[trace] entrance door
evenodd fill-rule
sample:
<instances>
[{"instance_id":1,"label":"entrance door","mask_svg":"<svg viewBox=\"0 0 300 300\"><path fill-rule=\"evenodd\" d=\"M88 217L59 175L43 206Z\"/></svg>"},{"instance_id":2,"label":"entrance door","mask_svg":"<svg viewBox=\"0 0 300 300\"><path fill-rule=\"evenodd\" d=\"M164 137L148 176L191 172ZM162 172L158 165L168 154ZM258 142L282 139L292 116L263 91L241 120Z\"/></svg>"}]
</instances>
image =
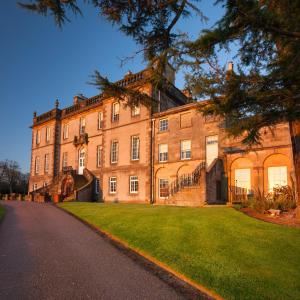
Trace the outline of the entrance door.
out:
<instances>
[{"instance_id":1,"label":"entrance door","mask_svg":"<svg viewBox=\"0 0 300 300\"><path fill-rule=\"evenodd\" d=\"M83 174L83 171L85 167L85 150L83 149L82 148L79 152L79 163L78 174Z\"/></svg>"}]
</instances>

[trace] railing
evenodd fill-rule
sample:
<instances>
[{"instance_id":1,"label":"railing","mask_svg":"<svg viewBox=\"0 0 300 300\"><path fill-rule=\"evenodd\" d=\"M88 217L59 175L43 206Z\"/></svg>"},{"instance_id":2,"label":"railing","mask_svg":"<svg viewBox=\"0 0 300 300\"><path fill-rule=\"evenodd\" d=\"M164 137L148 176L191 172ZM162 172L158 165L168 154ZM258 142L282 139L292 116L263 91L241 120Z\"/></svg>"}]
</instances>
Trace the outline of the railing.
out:
<instances>
[{"instance_id":1,"label":"railing","mask_svg":"<svg viewBox=\"0 0 300 300\"><path fill-rule=\"evenodd\" d=\"M130 84L140 80L144 78L144 71L141 72L136 74L128 75L127 74L126 78L116 82L116 86L117 85L121 87L123 87Z\"/></svg>"},{"instance_id":2,"label":"railing","mask_svg":"<svg viewBox=\"0 0 300 300\"><path fill-rule=\"evenodd\" d=\"M188 174L184 174L176 178L170 185L169 190L169 194L172 195L173 195L181 190L182 188L187 187L195 186L199 185L200 182L201 172L202 169L205 169L206 165L206 162L201 162L193 172Z\"/></svg>"},{"instance_id":3,"label":"railing","mask_svg":"<svg viewBox=\"0 0 300 300\"><path fill-rule=\"evenodd\" d=\"M249 189L236 186L229 186L229 190L231 195L231 202L234 203L243 203L247 201L249 196L254 194L253 193L251 189L250 191Z\"/></svg>"}]
</instances>

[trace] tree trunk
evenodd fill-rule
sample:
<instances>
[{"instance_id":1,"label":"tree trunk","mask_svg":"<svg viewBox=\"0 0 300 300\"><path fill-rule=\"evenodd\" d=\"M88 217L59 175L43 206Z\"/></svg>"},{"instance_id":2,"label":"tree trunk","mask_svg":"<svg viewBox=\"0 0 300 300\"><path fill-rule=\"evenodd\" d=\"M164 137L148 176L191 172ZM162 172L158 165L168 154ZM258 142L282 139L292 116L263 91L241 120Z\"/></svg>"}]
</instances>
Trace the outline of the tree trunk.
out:
<instances>
[{"instance_id":1,"label":"tree trunk","mask_svg":"<svg viewBox=\"0 0 300 300\"><path fill-rule=\"evenodd\" d=\"M300 121L290 122L290 129L292 145L293 153L293 158L295 173L296 182L295 183L297 202L296 217L300 219Z\"/></svg>"}]
</instances>

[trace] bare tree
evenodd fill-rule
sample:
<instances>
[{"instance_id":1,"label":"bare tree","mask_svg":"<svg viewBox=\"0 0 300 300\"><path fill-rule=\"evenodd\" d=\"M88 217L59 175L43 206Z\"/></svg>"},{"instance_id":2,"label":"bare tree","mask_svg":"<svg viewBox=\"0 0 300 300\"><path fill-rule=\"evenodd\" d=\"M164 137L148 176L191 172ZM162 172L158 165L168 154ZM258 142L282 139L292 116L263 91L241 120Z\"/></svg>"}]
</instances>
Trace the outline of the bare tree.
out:
<instances>
[{"instance_id":1,"label":"bare tree","mask_svg":"<svg viewBox=\"0 0 300 300\"><path fill-rule=\"evenodd\" d=\"M0 161L0 179L2 183L6 183L7 184L9 188L9 192L12 193L17 184L20 182L21 178L21 173L19 164L15 161L11 160L7 160L3 161Z\"/></svg>"}]
</instances>

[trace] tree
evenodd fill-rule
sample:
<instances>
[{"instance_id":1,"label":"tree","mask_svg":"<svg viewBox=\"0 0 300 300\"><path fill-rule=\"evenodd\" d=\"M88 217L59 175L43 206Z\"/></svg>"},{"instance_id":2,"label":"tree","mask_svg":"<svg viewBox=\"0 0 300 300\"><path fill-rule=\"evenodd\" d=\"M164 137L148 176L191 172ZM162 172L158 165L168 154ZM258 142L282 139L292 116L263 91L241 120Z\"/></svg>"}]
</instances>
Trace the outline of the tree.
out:
<instances>
[{"instance_id":1,"label":"tree","mask_svg":"<svg viewBox=\"0 0 300 300\"><path fill-rule=\"evenodd\" d=\"M12 193L17 186L21 179L21 174L19 164L15 161L10 160L6 160L4 161L0 161L0 168L1 182L7 184L9 189L9 193Z\"/></svg>"},{"instance_id":2,"label":"tree","mask_svg":"<svg viewBox=\"0 0 300 300\"><path fill-rule=\"evenodd\" d=\"M289 122L290 125L298 190L300 190L300 68L300 0L216 0L216 5L223 5L225 13L212 29L202 31L198 39L191 41L186 39L186 35L177 33L173 30L179 19L191 15L195 12L203 16L196 1L169 1L93 0L87 2L93 4L105 18L117 25L125 34L130 36L141 46L145 58L152 66L156 63L155 83L160 84L165 64L171 61L178 67L183 66L188 69L187 85L197 97L209 97L212 101L208 104L201 107L201 111L206 114L211 113L222 116L228 120L226 129L229 135L236 136L244 135L243 142L249 145L260 142L261 129L267 126L273 126L279 122ZM67 20L66 13L70 9L76 13L80 12L75 0L36 0L34 4L23 6L45 15L51 11L60 27ZM218 62L219 50L229 50L232 43L236 43L238 50L235 60L239 63L235 71L228 72ZM99 86L104 89L109 88L113 90L110 83L105 80L100 74L96 74Z\"/></svg>"}]
</instances>

